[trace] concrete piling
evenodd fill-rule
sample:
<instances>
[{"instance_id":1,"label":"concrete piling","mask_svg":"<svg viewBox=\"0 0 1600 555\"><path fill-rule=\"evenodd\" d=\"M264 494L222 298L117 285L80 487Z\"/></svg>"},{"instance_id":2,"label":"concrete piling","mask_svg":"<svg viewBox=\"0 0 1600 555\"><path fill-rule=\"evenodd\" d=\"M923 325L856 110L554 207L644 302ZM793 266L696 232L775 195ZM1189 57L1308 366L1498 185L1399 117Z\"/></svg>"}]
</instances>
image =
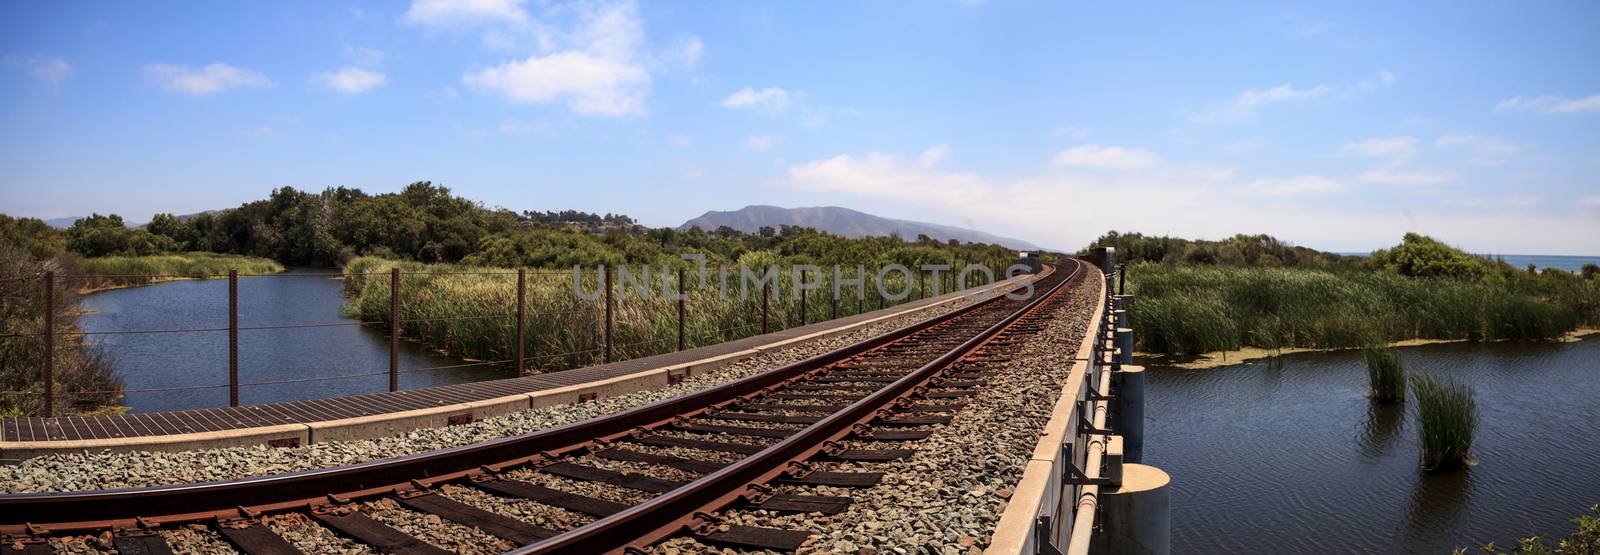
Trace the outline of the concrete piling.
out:
<instances>
[{"instance_id":1,"label":"concrete piling","mask_svg":"<svg viewBox=\"0 0 1600 555\"><path fill-rule=\"evenodd\" d=\"M1123 465L1121 486L1101 489L1098 501L1102 525L1095 533L1091 543L1091 553L1110 555L1167 555L1170 551L1170 476L1159 468L1145 465L1128 463Z\"/></svg>"},{"instance_id":2,"label":"concrete piling","mask_svg":"<svg viewBox=\"0 0 1600 555\"><path fill-rule=\"evenodd\" d=\"M1142 449L1144 434L1145 406L1144 408L1145 374L1143 367L1129 364L1123 364L1120 371L1113 372L1111 376L1114 397L1111 402L1112 408L1108 420L1109 427L1121 435L1123 443L1123 460L1130 463L1138 463L1142 461Z\"/></svg>"}]
</instances>

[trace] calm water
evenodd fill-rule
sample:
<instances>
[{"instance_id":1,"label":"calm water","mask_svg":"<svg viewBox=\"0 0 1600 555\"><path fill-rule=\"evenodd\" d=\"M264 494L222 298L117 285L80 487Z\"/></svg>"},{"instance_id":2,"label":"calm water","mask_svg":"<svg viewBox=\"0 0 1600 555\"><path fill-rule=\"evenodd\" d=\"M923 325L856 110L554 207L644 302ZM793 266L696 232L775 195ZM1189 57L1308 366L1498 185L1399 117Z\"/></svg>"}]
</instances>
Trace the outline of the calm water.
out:
<instances>
[{"instance_id":1,"label":"calm water","mask_svg":"<svg viewBox=\"0 0 1600 555\"><path fill-rule=\"evenodd\" d=\"M1583 264L1600 264L1600 257L1588 256L1522 255L1481 255L1486 258L1503 260L1510 265L1517 268L1524 268L1530 264L1540 269L1549 268L1554 268L1576 273L1581 271Z\"/></svg>"},{"instance_id":2,"label":"calm water","mask_svg":"<svg viewBox=\"0 0 1600 555\"><path fill-rule=\"evenodd\" d=\"M1289 355L1279 371L1258 363L1207 370L1152 369L1148 377L1146 462L1168 471L1174 479L1172 540L1175 553L1448 553L1453 547L1480 546L1492 540L1503 547L1522 535L1541 533L1557 538L1574 530L1569 521L1600 501L1600 339L1569 344L1432 345L1401 350L1409 371L1453 376L1472 385L1480 411L1474 453L1480 464L1461 472L1428 476L1418 471L1415 416L1404 408L1374 411L1367 399L1364 363L1359 352Z\"/></svg>"},{"instance_id":3,"label":"calm water","mask_svg":"<svg viewBox=\"0 0 1600 555\"><path fill-rule=\"evenodd\" d=\"M369 374L365 376L241 387L241 404L253 404L386 391L388 386L389 339L382 331L357 325L320 328L240 331L240 381L244 383ZM215 407L228 405L228 388L142 392L138 390L228 383L227 332L190 333L92 336L113 356L114 365L129 391L123 402L137 412ZM83 316L80 326L86 331L227 327L227 280L173 282L97 293L84 297L83 308L99 312ZM240 327L354 321L342 315L341 281L328 277L262 277L239 279ZM406 370L461 364L461 360L440 355L402 341L400 387L405 389L509 376L509 370L481 367L412 372Z\"/></svg>"}]
</instances>

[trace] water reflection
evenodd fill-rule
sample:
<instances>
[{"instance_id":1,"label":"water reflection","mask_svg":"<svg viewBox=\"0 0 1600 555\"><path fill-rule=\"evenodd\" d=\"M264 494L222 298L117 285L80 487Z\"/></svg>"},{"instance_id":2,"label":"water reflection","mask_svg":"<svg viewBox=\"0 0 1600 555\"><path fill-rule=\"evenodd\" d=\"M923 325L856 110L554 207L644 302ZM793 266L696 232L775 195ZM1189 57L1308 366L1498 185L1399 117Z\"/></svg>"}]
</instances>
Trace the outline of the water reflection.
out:
<instances>
[{"instance_id":1,"label":"water reflection","mask_svg":"<svg viewBox=\"0 0 1600 555\"><path fill-rule=\"evenodd\" d=\"M1263 362L1192 371L1151 366L1147 376L1145 461L1172 474L1172 546L1174 553L1446 553L1457 547L1510 542L1527 535L1561 536L1572 531L1570 520L1600 499L1600 459L1594 446L1600 445L1600 378L1600 336L1573 343L1532 344L1434 345L1402 349L1408 366L1417 371L1439 371L1472 386L1481 404L1473 454L1481 464L1451 473L1429 474L1419 470L1415 413L1410 404L1374 405L1362 395L1370 388L1363 358L1358 351L1285 354L1280 370Z\"/></svg>"},{"instance_id":2,"label":"water reflection","mask_svg":"<svg viewBox=\"0 0 1600 555\"><path fill-rule=\"evenodd\" d=\"M1362 421L1357 439L1363 455L1369 459L1377 459L1383 457L1390 449L1398 432L1404 427L1405 416L1407 412L1404 404L1396 403L1383 403L1369 402L1365 417Z\"/></svg>"},{"instance_id":3,"label":"water reflection","mask_svg":"<svg viewBox=\"0 0 1600 555\"><path fill-rule=\"evenodd\" d=\"M1472 471L1468 468L1446 472L1428 473L1417 470L1421 475L1414 485L1406 508L1407 524L1407 536L1422 539L1433 539L1449 528L1449 524L1456 522L1471 493Z\"/></svg>"},{"instance_id":4,"label":"water reflection","mask_svg":"<svg viewBox=\"0 0 1600 555\"><path fill-rule=\"evenodd\" d=\"M389 340L382 330L365 326L341 325L329 327L250 330L239 333L241 401L246 404L302 400L385 391L388 387ZM130 391L122 402L136 411L176 410L227 406L228 344L224 333L200 332L194 333L99 335L95 340L114 358L113 366ZM176 282L97 293L84 297L83 308L95 311L80 320L86 332L157 329L226 327L228 311L226 280ZM239 322L241 327L294 326L304 324L355 324L343 311L342 282L335 273L307 277L305 270L296 270L296 276L250 277L239 281ZM412 342L400 343L400 386L404 389L511 376L511 370L493 366L459 367L462 360L443 356ZM454 366L448 369L427 371L422 369Z\"/></svg>"}]
</instances>

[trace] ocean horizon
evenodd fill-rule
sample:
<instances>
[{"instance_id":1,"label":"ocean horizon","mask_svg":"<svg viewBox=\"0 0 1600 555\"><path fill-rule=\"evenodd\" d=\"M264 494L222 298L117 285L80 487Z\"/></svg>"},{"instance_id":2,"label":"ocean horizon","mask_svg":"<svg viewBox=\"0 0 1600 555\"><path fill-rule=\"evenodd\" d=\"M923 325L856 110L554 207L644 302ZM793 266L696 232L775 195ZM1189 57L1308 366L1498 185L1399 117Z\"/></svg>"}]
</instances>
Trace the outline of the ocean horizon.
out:
<instances>
[{"instance_id":1,"label":"ocean horizon","mask_svg":"<svg viewBox=\"0 0 1600 555\"><path fill-rule=\"evenodd\" d=\"M1583 264L1593 264L1600 265L1600 256L1544 255L1496 254L1475 254L1475 256L1491 260L1502 260L1515 267L1522 268L1531 264L1539 269L1554 268L1576 273L1581 271ZM1370 253L1348 253L1337 253L1343 255L1367 257Z\"/></svg>"}]
</instances>

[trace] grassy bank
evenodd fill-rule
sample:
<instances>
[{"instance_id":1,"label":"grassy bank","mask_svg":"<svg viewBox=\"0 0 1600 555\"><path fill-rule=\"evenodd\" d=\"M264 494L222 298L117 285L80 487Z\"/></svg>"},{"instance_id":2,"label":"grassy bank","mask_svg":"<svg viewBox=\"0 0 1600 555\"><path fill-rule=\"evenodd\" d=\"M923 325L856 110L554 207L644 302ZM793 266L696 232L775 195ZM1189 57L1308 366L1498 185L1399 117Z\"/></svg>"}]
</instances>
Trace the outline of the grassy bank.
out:
<instances>
[{"instance_id":1,"label":"grassy bank","mask_svg":"<svg viewBox=\"0 0 1600 555\"><path fill-rule=\"evenodd\" d=\"M391 295L389 270L398 266L402 272L399 308L403 336L447 353L479 360L502 361L514 358L516 278L512 269L394 261L360 256L345 266L349 310L358 319L382 325L388 321ZM534 372L564 369L601 362L604 354L604 297L586 301L574 293L571 270L527 270L525 348L527 367ZM738 275L729 276L726 297L718 293L719 280L713 270L702 287L696 270L687 268L685 347L705 346L761 333L761 296L758 288L747 297L740 296ZM670 352L677 347L677 303L662 296L662 267L654 267L648 277L652 298L643 298L631 289L624 295L622 277L617 277L614 319L614 353L617 360ZM788 266L770 291L769 329L774 331L801 324L801 302L793 294ZM817 277L820 287L808 293L804 321L817 322L833 316L831 270ZM896 303L877 298L875 281L868 275L866 299L858 299L853 286L847 286L836 313L842 317ZM587 292L602 292L602 277L591 267L584 270L582 288ZM905 286L904 280L892 274L884 287L896 293ZM777 261L752 257L752 266ZM675 291L675 269L666 276Z\"/></svg>"},{"instance_id":2,"label":"grassy bank","mask_svg":"<svg viewBox=\"0 0 1600 555\"><path fill-rule=\"evenodd\" d=\"M141 285L177 279L190 279L223 276L230 270L237 270L241 275L279 273L285 268L273 260L248 256L199 252L142 256L112 256L78 259L79 273L85 276L80 282L72 284L84 292Z\"/></svg>"},{"instance_id":3,"label":"grassy bank","mask_svg":"<svg viewBox=\"0 0 1600 555\"><path fill-rule=\"evenodd\" d=\"M1489 283L1447 278L1418 278L1353 268L1210 266L1138 263L1128 269L1130 293L1138 295L1130 315L1145 352L1186 355L1245 348L1359 348L1370 342L1421 340L1556 340L1581 325L1596 324L1595 306L1600 305L1600 283L1570 275L1557 285L1530 278L1530 283Z\"/></svg>"}]
</instances>

